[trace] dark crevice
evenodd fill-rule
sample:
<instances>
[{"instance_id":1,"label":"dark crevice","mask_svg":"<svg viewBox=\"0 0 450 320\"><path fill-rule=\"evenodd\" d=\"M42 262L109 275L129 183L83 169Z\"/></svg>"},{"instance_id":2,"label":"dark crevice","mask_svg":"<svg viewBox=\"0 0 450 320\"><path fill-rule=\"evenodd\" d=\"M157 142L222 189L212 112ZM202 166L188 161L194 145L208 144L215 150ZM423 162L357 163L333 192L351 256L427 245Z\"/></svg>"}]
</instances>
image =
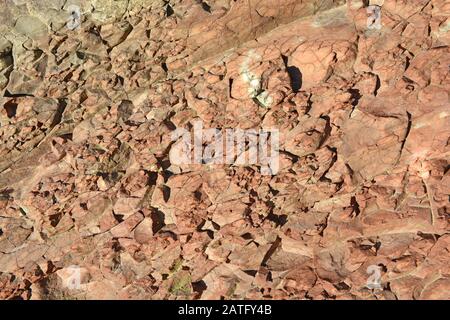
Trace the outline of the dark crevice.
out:
<instances>
[{"instance_id":1,"label":"dark crevice","mask_svg":"<svg viewBox=\"0 0 450 320\"><path fill-rule=\"evenodd\" d=\"M167 156L162 156L164 157L156 157L156 158L158 162L159 167L164 171L168 169L171 165L170 160L165 157Z\"/></svg>"},{"instance_id":2,"label":"dark crevice","mask_svg":"<svg viewBox=\"0 0 450 320\"><path fill-rule=\"evenodd\" d=\"M329 116L321 116L320 118L325 120L326 122L324 130L323 135L319 144L318 148L321 148L329 137L331 136L331 133L332 129Z\"/></svg>"},{"instance_id":3,"label":"dark crevice","mask_svg":"<svg viewBox=\"0 0 450 320\"><path fill-rule=\"evenodd\" d=\"M380 89L381 85L380 79L378 75L376 75L377 80L376 81L376 85L374 93L374 96L377 96L378 90Z\"/></svg>"},{"instance_id":4,"label":"dark crevice","mask_svg":"<svg viewBox=\"0 0 450 320\"><path fill-rule=\"evenodd\" d=\"M169 3L166 8L166 17L169 17L173 15L174 14L174 10L173 9L170 5Z\"/></svg>"},{"instance_id":5,"label":"dark crevice","mask_svg":"<svg viewBox=\"0 0 450 320\"><path fill-rule=\"evenodd\" d=\"M148 179L147 184L150 186L156 185L156 181L157 181L158 174L157 172L153 172L145 171L148 176Z\"/></svg>"},{"instance_id":6,"label":"dark crevice","mask_svg":"<svg viewBox=\"0 0 450 320\"><path fill-rule=\"evenodd\" d=\"M359 89L357 89L351 88L353 89L349 89L348 91L351 95L352 102L351 103L353 107L356 107L358 105L360 98L361 100L362 95L360 93Z\"/></svg>"},{"instance_id":7,"label":"dark crevice","mask_svg":"<svg viewBox=\"0 0 450 320\"><path fill-rule=\"evenodd\" d=\"M203 10L209 13L211 13L211 9L210 4L209 6L206 2L202 1L201 4Z\"/></svg>"},{"instance_id":8,"label":"dark crevice","mask_svg":"<svg viewBox=\"0 0 450 320\"><path fill-rule=\"evenodd\" d=\"M284 150L279 150L279 153L288 156L293 163L297 163L299 160L301 158L296 155L288 151Z\"/></svg>"},{"instance_id":9,"label":"dark crevice","mask_svg":"<svg viewBox=\"0 0 450 320\"><path fill-rule=\"evenodd\" d=\"M166 63L164 61L161 65L162 69L167 73L168 72L168 68Z\"/></svg>"},{"instance_id":10,"label":"dark crevice","mask_svg":"<svg viewBox=\"0 0 450 320\"><path fill-rule=\"evenodd\" d=\"M285 65L286 72L288 73L290 80L290 84L293 91L294 92L298 92L300 89L302 85L302 74L299 68L295 66L288 66L288 58L282 54L282 58Z\"/></svg>"},{"instance_id":11,"label":"dark crevice","mask_svg":"<svg viewBox=\"0 0 450 320\"><path fill-rule=\"evenodd\" d=\"M341 282L335 285L333 286L335 286L337 290L348 290L352 287L348 286L345 282Z\"/></svg>"},{"instance_id":12,"label":"dark crevice","mask_svg":"<svg viewBox=\"0 0 450 320\"><path fill-rule=\"evenodd\" d=\"M306 107L305 112L307 115L310 111L312 107L312 105L311 94L308 98L307 103L307 109Z\"/></svg>"},{"instance_id":13,"label":"dark crevice","mask_svg":"<svg viewBox=\"0 0 450 320\"><path fill-rule=\"evenodd\" d=\"M86 59L86 54L84 52L77 50L76 52L76 56L80 59L82 60Z\"/></svg>"},{"instance_id":14,"label":"dark crevice","mask_svg":"<svg viewBox=\"0 0 450 320\"><path fill-rule=\"evenodd\" d=\"M164 185L161 187L163 194L163 198L166 203L169 200L170 196L171 190L168 186Z\"/></svg>"},{"instance_id":15,"label":"dark crevice","mask_svg":"<svg viewBox=\"0 0 450 320\"><path fill-rule=\"evenodd\" d=\"M63 114L66 108L67 104L65 100L63 99L58 99L58 105L56 113L53 119L51 124L51 128L55 127L55 126L61 122Z\"/></svg>"},{"instance_id":16,"label":"dark crevice","mask_svg":"<svg viewBox=\"0 0 450 320\"><path fill-rule=\"evenodd\" d=\"M267 252L264 257L261 263L261 266L266 266L266 264L267 262L276 250L280 244L281 243L281 239L282 238L278 237L277 238L273 243L272 245Z\"/></svg>"},{"instance_id":17,"label":"dark crevice","mask_svg":"<svg viewBox=\"0 0 450 320\"><path fill-rule=\"evenodd\" d=\"M62 213L59 213L49 216L50 223L52 227L56 227L61 219L62 219L63 215Z\"/></svg>"},{"instance_id":18,"label":"dark crevice","mask_svg":"<svg viewBox=\"0 0 450 320\"><path fill-rule=\"evenodd\" d=\"M291 84L291 87L294 92L298 92L300 89L302 85L302 75L299 68L298 68L294 66L290 66L286 69L289 75Z\"/></svg>"},{"instance_id":19,"label":"dark crevice","mask_svg":"<svg viewBox=\"0 0 450 320\"><path fill-rule=\"evenodd\" d=\"M194 193L194 197L197 201L201 201L202 199L202 192L200 190L196 190Z\"/></svg>"},{"instance_id":20,"label":"dark crevice","mask_svg":"<svg viewBox=\"0 0 450 320\"><path fill-rule=\"evenodd\" d=\"M192 283L192 288L195 293L196 291L197 297L198 298L200 298L203 293L207 288L207 287L206 283L202 280L195 282Z\"/></svg>"},{"instance_id":21,"label":"dark crevice","mask_svg":"<svg viewBox=\"0 0 450 320\"><path fill-rule=\"evenodd\" d=\"M12 100L10 100L4 104L4 108L9 119L15 117L17 110L17 106L19 105Z\"/></svg>"},{"instance_id":22,"label":"dark crevice","mask_svg":"<svg viewBox=\"0 0 450 320\"><path fill-rule=\"evenodd\" d=\"M152 228L153 234L155 234L165 226L164 221L164 213L159 210L155 208L152 211L151 215L152 223Z\"/></svg>"},{"instance_id":23,"label":"dark crevice","mask_svg":"<svg viewBox=\"0 0 450 320\"><path fill-rule=\"evenodd\" d=\"M412 125L412 117L410 113L408 112L406 112L408 121L406 130L404 139L403 140L401 145L400 150L396 163L398 164L401 158L403 151L405 145L411 129Z\"/></svg>"},{"instance_id":24,"label":"dark crevice","mask_svg":"<svg viewBox=\"0 0 450 320\"><path fill-rule=\"evenodd\" d=\"M354 175L354 171L349 164L345 163L345 165L347 169L349 172L350 177L353 179Z\"/></svg>"},{"instance_id":25,"label":"dark crevice","mask_svg":"<svg viewBox=\"0 0 450 320\"><path fill-rule=\"evenodd\" d=\"M280 226L280 227L284 225L287 221L287 215L276 215L271 212L267 215L267 217L266 219L275 223L277 227Z\"/></svg>"},{"instance_id":26,"label":"dark crevice","mask_svg":"<svg viewBox=\"0 0 450 320\"><path fill-rule=\"evenodd\" d=\"M356 216L358 216L360 212L360 208L355 196L352 196L350 202L351 205Z\"/></svg>"},{"instance_id":27,"label":"dark crevice","mask_svg":"<svg viewBox=\"0 0 450 320\"><path fill-rule=\"evenodd\" d=\"M252 234L248 232L243 234L242 233L241 237L246 240L253 240L254 238Z\"/></svg>"},{"instance_id":28,"label":"dark crevice","mask_svg":"<svg viewBox=\"0 0 450 320\"><path fill-rule=\"evenodd\" d=\"M164 121L163 119L164 126L165 124L166 126L169 130L173 131L177 129L176 125L170 120L167 117Z\"/></svg>"},{"instance_id":29,"label":"dark crevice","mask_svg":"<svg viewBox=\"0 0 450 320\"><path fill-rule=\"evenodd\" d=\"M116 214L114 213L113 215L117 222L120 223L124 221L124 215ZM88 210L86 209L85 209L86 211Z\"/></svg>"},{"instance_id":30,"label":"dark crevice","mask_svg":"<svg viewBox=\"0 0 450 320\"><path fill-rule=\"evenodd\" d=\"M406 57L405 62L405 67L404 71L405 71L409 68L410 64L410 58L408 57Z\"/></svg>"},{"instance_id":31,"label":"dark crevice","mask_svg":"<svg viewBox=\"0 0 450 320\"><path fill-rule=\"evenodd\" d=\"M31 94L19 93L13 94L11 93L7 90L5 90L4 97L12 98L21 97L33 97L35 96Z\"/></svg>"}]
</instances>

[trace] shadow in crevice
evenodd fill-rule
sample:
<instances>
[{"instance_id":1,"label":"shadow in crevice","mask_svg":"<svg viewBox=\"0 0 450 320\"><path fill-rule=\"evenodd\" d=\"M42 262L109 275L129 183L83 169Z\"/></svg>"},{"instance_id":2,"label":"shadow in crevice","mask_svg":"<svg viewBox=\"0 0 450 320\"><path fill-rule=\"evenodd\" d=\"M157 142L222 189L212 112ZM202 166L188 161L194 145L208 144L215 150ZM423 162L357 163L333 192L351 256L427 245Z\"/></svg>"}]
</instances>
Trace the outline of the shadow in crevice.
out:
<instances>
[{"instance_id":1,"label":"shadow in crevice","mask_svg":"<svg viewBox=\"0 0 450 320\"><path fill-rule=\"evenodd\" d=\"M165 217L164 213L159 210L155 208L154 207L151 213L152 227L152 232L155 234L165 226L165 225L164 221Z\"/></svg>"},{"instance_id":2,"label":"shadow in crevice","mask_svg":"<svg viewBox=\"0 0 450 320\"><path fill-rule=\"evenodd\" d=\"M9 119L15 117L17 111L18 103L17 103L12 100L4 104L4 108Z\"/></svg>"},{"instance_id":3,"label":"shadow in crevice","mask_svg":"<svg viewBox=\"0 0 450 320\"><path fill-rule=\"evenodd\" d=\"M353 107L355 107L357 106L359 102L362 97L362 96L359 89L356 89L353 88L348 90L348 91L351 95L351 103Z\"/></svg>"},{"instance_id":4,"label":"shadow in crevice","mask_svg":"<svg viewBox=\"0 0 450 320\"><path fill-rule=\"evenodd\" d=\"M169 4L167 4L166 11L166 17L170 17L171 16L174 14L174 11L171 5Z\"/></svg>"},{"instance_id":5,"label":"shadow in crevice","mask_svg":"<svg viewBox=\"0 0 450 320\"><path fill-rule=\"evenodd\" d=\"M193 290L197 295L199 299L203 293L207 288L207 287L206 283L202 280L195 282L192 283L192 288Z\"/></svg>"},{"instance_id":6,"label":"shadow in crevice","mask_svg":"<svg viewBox=\"0 0 450 320\"><path fill-rule=\"evenodd\" d=\"M299 68L295 66L288 66L288 57L283 55L282 56L282 57L285 67L290 79L290 83L291 87L294 92L298 92L300 89L302 85L302 74Z\"/></svg>"},{"instance_id":7,"label":"shadow in crevice","mask_svg":"<svg viewBox=\"0 0 450 320\"><path fill-rule=\"evenodd\" d=\"M206 2L202 1L200 2L202 3L200 3L202 7L203 10L209 13L211 13L211 9L210 4L209 6Z\"/></svg>"},{"instance_id":8,"label":"shadow in crevice","mask_svg":"<svg viewBox=\"0 0 450 320\"><path fill-rule=\"evenodd\" d=\"M298 68L294 66L288 66L287 69L286 69L289 75L291 83L291 87L294 92L298 92L300 89L302 85L302 75L299 69L300 68Z\"/></svg>"}]
</instances>

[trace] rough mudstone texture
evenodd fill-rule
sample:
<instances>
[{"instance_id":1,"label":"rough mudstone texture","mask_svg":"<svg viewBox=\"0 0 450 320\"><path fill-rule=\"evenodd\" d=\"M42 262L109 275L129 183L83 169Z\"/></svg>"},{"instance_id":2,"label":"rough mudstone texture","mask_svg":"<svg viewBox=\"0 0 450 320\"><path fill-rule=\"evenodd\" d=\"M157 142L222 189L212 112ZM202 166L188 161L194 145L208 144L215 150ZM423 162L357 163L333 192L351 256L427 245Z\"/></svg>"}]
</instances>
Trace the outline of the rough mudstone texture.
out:
<instances>
[{"instance_id":1,"label":"rough mudstone texture","mask_svg":"<svg viewBox=\"0 0 450 320\"><path fill-rule=\"evenodd\" d=\"M450 2L445 0L380 1L294 0L0 0L3 11L0 23L0 299L433 299L450 299L450 47ZM198 119L205 128L278 129L280 134L279 172L262 176L259 165L207 164L179 165L171 163L169 155L177 150L171 135L177 127L189 130ZM381 29L372 28L367 6L381 7ZM379 269L379 289L369 286L373 268ZM79 8L80 27L70 28L74 8ZM79 286L68 285L77 269Z\"/></svg>"}]
</instances>

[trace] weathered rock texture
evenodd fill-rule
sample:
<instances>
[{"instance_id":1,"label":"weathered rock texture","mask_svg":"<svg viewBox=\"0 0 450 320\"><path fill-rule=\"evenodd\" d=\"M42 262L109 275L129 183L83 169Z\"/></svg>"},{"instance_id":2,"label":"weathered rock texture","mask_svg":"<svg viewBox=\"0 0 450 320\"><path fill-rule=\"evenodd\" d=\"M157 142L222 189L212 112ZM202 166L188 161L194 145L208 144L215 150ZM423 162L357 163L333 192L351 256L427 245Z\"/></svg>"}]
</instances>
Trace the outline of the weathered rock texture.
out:
<instances>
[{"instance_id":1,"label":"weathered rock texture","mask_svg":"<svg viewBox=\"0 0 450 320\"><path fill-rule=\"evenodd\" d=\"M450 3L444 0L386 1L286 0L169 0L68 0L1 0L3 12L0 37L0 299L34 299L450 299L450 228L449 223L450 161L450 76ZM196 119L208 128L276 128L280 130L280 171L274 176L261 175L258 166L208 165L176 166L170 163L171 132L177 128L189 128ZM381 6L381 30L367 27L368 3ZM367 289L368 266L380 266L382 290ZM73 3L81 8L81 27L70 31L66 26ZM64 286L74 266L79 267L81 286L75 289Z\"/></svg>"}]
</instances>

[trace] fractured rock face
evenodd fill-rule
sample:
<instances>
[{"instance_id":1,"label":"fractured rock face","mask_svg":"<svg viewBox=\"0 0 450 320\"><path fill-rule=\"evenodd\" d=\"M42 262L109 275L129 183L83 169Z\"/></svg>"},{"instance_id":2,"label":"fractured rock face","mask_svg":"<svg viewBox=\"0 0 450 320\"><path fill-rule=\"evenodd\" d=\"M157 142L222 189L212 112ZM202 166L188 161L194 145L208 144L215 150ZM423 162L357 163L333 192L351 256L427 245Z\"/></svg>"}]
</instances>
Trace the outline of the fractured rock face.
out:
<instances>
[{"instance_id":1,"label":"fractured rock face","mask_svg":"<svg viewBox=\"0 0 450 320\"><path fill-rule=\"evenodd\" d=\"M449 196L450 192L449 9L447 0L322 1L220 0L212 1L114 0L31 1L3 0L4 16L0 26L0 299L447 299L450 277ZM276 163L261 163L269 154L276 155ZM245 132L245 140L236 138Z\"/></svg>"}]
</instances>

